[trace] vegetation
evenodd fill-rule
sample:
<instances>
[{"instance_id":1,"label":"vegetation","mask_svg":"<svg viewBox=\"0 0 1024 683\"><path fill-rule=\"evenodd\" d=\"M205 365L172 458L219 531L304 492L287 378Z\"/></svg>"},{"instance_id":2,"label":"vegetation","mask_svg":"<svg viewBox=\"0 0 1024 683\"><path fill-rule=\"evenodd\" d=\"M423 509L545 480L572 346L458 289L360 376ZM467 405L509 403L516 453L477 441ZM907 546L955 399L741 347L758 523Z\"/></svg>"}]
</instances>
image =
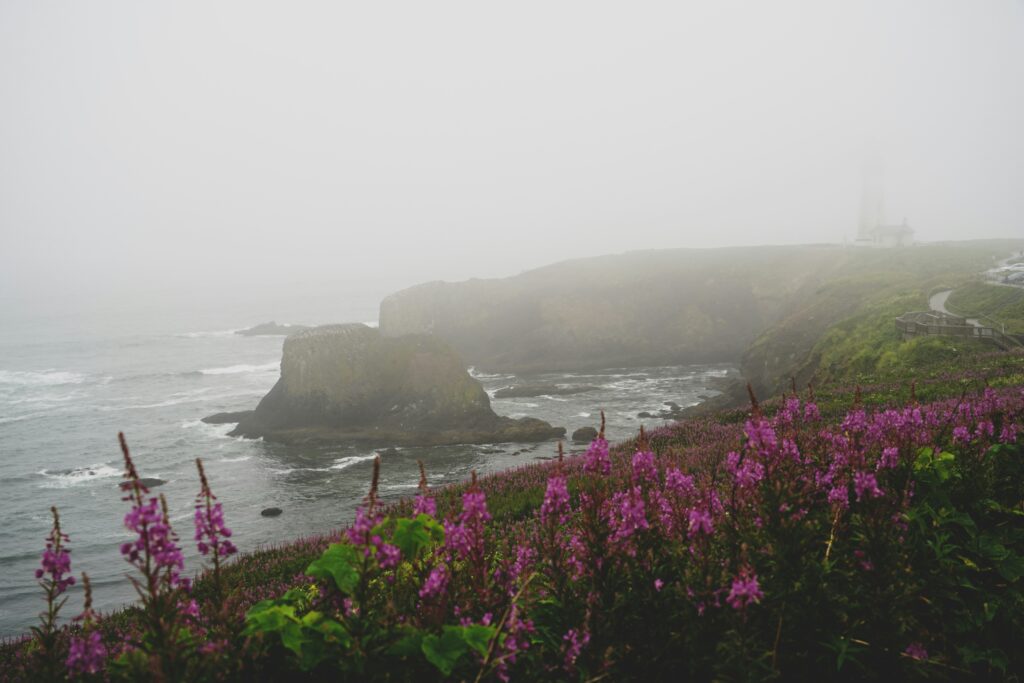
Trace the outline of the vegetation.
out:
<instances>
[{"instance_id":1,"label":"vegetation","mask_svg":"<svg viewBox=\"0 0 1024 683\"><path fill-rule=\"evenodd\" d=\"M199 463L194 538L209 563L193 582L184 570L178 536L167 518L165 503L146 490L124 443L126 524L136 538L120 550L133 569L140 602L131 609L100 616L88 606L68 627L56 619L71 581L70 539L55 519L37 575L48 606L33 634L0 647L2 680L515 680L1014 679L1024 673L1024 354L926 339L901 341L892 318L920 306L932 288L954 284L939 262L894 274L879 255L880 270L841 274L816 290L752 348L745 362L763 362L769 400L758 402L752 389L748 406L673 424L612 448L601 434L581 456L538 463L431 492L423 476L419 496L384 509L376 502L377 465L367 498L350 528L237 557L225 515Z\"/></svg>"},{"instance_id":2,"label":"vegetation","mask_svg":"<svg viewBox=\"0 0 1024 683\"><path fill-rule=\"evenodd\" d=\"M1018 436L1024 424L1024 355L994 353L974 356L971 367L953 372L933 366L919 382L827 387L801 399L792 394L730 414L678 423L612 449L599 437L583 456L532 465L432 493L381 510L373 486L351 529L230 560L230 531L205 479L198 488L195 536L213 563L192 585L182 571L178 541L158 500L144 491L126 448L126 523L138 537L121 550L137 571L140 607L101 618L89 611L71 627L52 629L48 617L34 637L5 646L0 657L6 679L95 679L232 680L295 678L357 680L531 680L767 678L919 678L1006 677L1024 673L1024 655L1016 646L1024 636L1024 452ZM55 528L39 574L53 609L70 577L67 536Z\"/></svg>"},{"instance_id":3,"label":"vegetation","mask_svg":"<svg viewBox=\"0 0 1024 683\"><path fill-rule=\"evenodd\" d=\"M960 364L973 355L989 353L993 348L988 342L935 339L904 343L894 328L895 318L909 311L927 310L929 295L943 289L960 288L974 280L977 272L991 265L993 255L1013 249L1008 242L913 248L909 250L882 250L860 254L835 269L829 280L807 296L795 298L789 312L757 338L743 356L742 370L762 395L778 395L795 379L801 384L850 383L869 381L880 374L909 373L939 363Z\"/></svg>"},{"instance_id":4,"label":"vegetation","mask_svg":"<svg viewBox=\"0 0 1024 683\"><path fill-rule=\"evenodd\" d=\"M1000 323L1004 324L1006 333L1020 335L1024 334L1024 289L1020 288L987 284L980 282L973 282L958 288L950 295L947 306L951 311L964 316L987 317L986 323L999 328Z\"/></svg>"}]
</instances>

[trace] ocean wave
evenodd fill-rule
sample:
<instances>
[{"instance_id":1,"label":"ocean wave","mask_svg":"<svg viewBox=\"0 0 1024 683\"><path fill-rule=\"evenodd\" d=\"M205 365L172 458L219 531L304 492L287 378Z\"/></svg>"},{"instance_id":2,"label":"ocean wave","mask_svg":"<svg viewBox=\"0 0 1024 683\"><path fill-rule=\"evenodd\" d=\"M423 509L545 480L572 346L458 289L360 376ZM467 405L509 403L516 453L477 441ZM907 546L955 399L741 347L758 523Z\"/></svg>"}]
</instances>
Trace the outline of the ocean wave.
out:
<instances>
[{"instance_id":1,"label":"ocean wave","mask_svg":"<svg viewBox=\"0 0 1024 683\"><path fill-rule=\"evenodd\" d=\"M467 370L471 377L478 379L484 379L488 380L495 379L510 379L514 377L514 375L508 374L493 374L481 372L478 372L474 366L470 366Z\"/></svg>"},{"instance_id":2,"label":"ocean wave","mask_svg":"<svg viewBox=\"0 0 1024 683\"><path fill-rule=\"evenodd\" d=\"M219 459L219 462L228 463L243 462L249 460L253 456L247 455L232 458L231 457L227 457Z\"/></svg>"},{"instance_id":3,"label":"ocean wave","mask_svg":"<svg viewBox=\"0 0 1024 683\"><path fill-rule=\"evenodd\" d=\"M0 384L6 384L18 386L53 386L71 384L79 384L85 381L86 375L79 373L68 371L48 370L40 372L0 370Z\"/></svg>"},{"instance_id":4,"label":"ocean wave","mask_svg":"<svg viewBox=\"0 0 1024 683\"><path fill-rule=\"evenodd\" d=\"M103 463L53 472L45 469L36 473L44 477L46 481L40 485L40 488L67 488L105 479L122 476L122 470Z\"/></svg>"},{"instance_id":5,"label":"ocean wave","mask_svg":"<svg viewBox=\"0 0 1024 683\"><path fill-rule=\"evenodd\" d=\"M228 330L212 331L207 331L193 332L176 334L173 336L180 338L207 338L228 337L234 335L237 330L233 329Z\"/></svg>"},{"instance_id":6,"label":"ocean wave","mask_svg":"<svg viewBox=\"0 0 1024 683\"><path fill-rule=\"evenodd\" d=\"M570 399L549 395L542 395L538 397L558 402L568 402Z\"/></svg>"},{"instance_id":7,"label":"ocean wave","mask_svg":"<svg viewBox=\"0 0 1024 683\"><path fill-rule=\"evenodd\" d=\"M350 456L341 458L335 461L328 469L333 470L342 470L363 461L371 460L377 457L376 453L364 456Z\"/></svg>"},{"instance_id":8,"label":"ocean wave","mask_svg":"<svg viewBox=\"0 0 1024 683\"><path fill-rule=\"evenodd\" d=\"M230 374L253 373L263 373L280 370L280 361L275 360L266 363L257 365L245 364L234 365L225 367L204 369L199 371L202 375L219 375Z\"/></svg>"},{"instance_id":9,"label":"ocean wave","mask_svg":"<svg viewBox=\"0 0 1024 683\"><path fill-rule=\"evenodd\" d=\"M227 438L229 432L234 429L236 423L211 424L204 422L200 419L194 419L192 420L187 420L181 423L181 427L185 429L197 429L210 435L219 438Z\"/></svg>"}]
</instances>

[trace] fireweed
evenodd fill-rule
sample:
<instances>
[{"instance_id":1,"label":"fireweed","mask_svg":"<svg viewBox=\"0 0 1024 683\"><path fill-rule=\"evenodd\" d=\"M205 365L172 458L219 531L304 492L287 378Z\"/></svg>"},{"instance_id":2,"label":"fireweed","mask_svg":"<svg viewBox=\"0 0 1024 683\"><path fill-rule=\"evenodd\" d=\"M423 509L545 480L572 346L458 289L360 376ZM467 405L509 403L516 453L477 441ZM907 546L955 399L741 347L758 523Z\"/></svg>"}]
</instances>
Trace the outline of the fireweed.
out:
<instances>
[{"instance_id":1,"label":"fireweed","mask_svg":"<svg viewBox=\"0 0 1024 683\"><path fill-rule=\"evenodd\" d=\"M76 581L71 572L70 550L66 545L70 540L68 535L62 532L57 507L51 507L53 523L41 560L41 565L35 572L35 577L45 593L46 611L40 614L40 625L32 628L38 648L40 667L45 675L54 676L57 670L58 652L57 621L60 610L68 599L64 594Z\"/></svg>"},{"instance_id":2,"label":"fireweed","mask_svg":"<svg viewBox=\"0 0 1024 683\"><path fill-rule=\"evenodd\" d=\"M374 484L353 525L339 536L309 540L233 560L201 581L224 585L216 606L199 600L200 613L223 608L247 625L229 644L248 658L242 668L201 669L207 677L283 676L303 671L354 680L499 679L564 680L566 676L646 679L863 676L1009 676L1022 671L1024 543L1018 517L1024 512L1024 459L1017 437L1024 413L1024 393L1014 387L922 403L917 399L872 407L858 390L853 407L840 416L794 394L759 406L730 424L696 419L645 433L632 447L609 448L602 434L582 456L528 466L432 493L422 475L420 495L386 510L377 506ZM79 673L101 667L97 631L116 658L120 639L165 668L151 612L162 609L161 629L175 624L179 638L163 642L182 659L202 656L202 646L181 634L200 628L180 614L188 587L163 508L145 496L125 450L132 510L127 521L143 543L127 544L126 558L142 572L143 619L112 633L93 625L76 640L67 664ZM197 504L197 538L214 558L227 558L222 512L204 483ZM148 600L148 576L152 578L165 602Z\"/></svg>"}]
</instances>

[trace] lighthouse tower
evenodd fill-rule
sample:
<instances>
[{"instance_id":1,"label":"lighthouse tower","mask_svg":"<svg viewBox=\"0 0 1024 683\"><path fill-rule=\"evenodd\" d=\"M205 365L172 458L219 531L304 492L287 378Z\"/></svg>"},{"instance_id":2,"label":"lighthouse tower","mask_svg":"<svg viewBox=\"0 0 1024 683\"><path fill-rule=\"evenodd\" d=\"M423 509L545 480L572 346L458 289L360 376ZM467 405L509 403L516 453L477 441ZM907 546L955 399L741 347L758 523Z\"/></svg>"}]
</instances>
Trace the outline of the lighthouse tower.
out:
<instances>
[{"instance_id":1,"label":"lighthouse tower","mask_svg":"<svg viewBox=\"0 0 1024 683\"><path fill-rule=\"evenodd\" d=\"M863 169L861 206L857 238L856 243L867 246L875 244L875 232L878 227L884 224L884 184L883 165L880 156L873 153L865 162Z\"/></svg>"},{"instance_id":2,"label":"lighthouse tower","mask_svg":"<svg viewBox=\"0 0 1024 683\"><path fill-rule=\"evenodd\" d=\"M883 164L879 155L873 152L866 161L863 170L863 183L858 231L855 245L871 247L894 247L909 246L913 244L913 231L904 219L902 224L886 225L884 213L884 183Z\"/></svg>"}]
</instances>

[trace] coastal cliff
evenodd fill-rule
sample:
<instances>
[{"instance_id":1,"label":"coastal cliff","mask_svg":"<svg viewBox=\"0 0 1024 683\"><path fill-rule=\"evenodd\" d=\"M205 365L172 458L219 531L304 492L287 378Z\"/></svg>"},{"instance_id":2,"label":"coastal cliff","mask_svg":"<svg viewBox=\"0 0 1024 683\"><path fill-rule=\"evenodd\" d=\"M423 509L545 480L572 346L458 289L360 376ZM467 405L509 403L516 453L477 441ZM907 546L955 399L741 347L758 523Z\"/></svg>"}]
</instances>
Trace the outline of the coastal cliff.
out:
<instances>
[{"instance_id":1,"label":"coastal cliff","mask_svg":"<svg viewBox=\"0 0 1024 683\"><path fill-rule=\"evenodd\" d=\"M361 324L319 326L286 338L284 345L280 379L251 413L242 414L232 435L286 442L315 440L352 441L401 445L430 445L450 443L485 443L507 441L536 441L563 436L565 431L533 418L515 420L495 415L483 387L467 373L460 357L441 339L425 335L382 337L377 330Z\"/></svg>"},{"instance_id":2,"label":"coastal cliff","mask_svg":"<svg viewBox=\"0 0 1024 683\"><path fill-rule=\"evenodd\" d=\"M397 292L380 303L380 330L386 337L425 332L448 341L468 363L486 371L522 373L736 361L761 332L785 315L794 304L806 298L838 265L849 259L849 251L836 247L808 246L698 250L684 249L639 252L565 262L527 272L511 278L428 283Z\"/></svg>"}]
</instances>

